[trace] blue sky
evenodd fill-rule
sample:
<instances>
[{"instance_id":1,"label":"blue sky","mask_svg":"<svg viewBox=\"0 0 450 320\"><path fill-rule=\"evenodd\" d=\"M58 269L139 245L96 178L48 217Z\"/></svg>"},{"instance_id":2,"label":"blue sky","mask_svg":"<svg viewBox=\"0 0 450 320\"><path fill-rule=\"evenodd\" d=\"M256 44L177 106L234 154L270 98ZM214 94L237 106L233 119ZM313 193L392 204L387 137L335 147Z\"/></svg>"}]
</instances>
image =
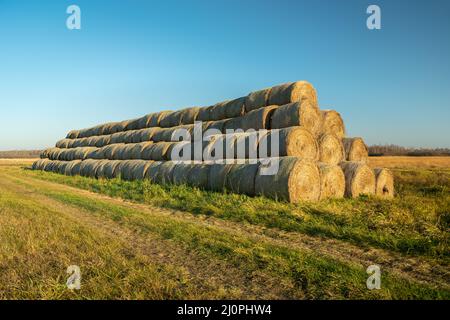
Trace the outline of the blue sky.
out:
<instances>
[{"instance_id":1,"label":"blue sky","mask_svg":"<svg viewBox=\"0 0 450 320\"><path fill-rule=\"evenodd\" d=\"M227 99L245 95L251 91L289 81L308 80L317 88L320 108L333 108L342 113L350 135L363 136L369 144L392 143L408 146L450 147L450 18L450 1L407 1L399 0L381 1L345 0L292 1L240 0L128 1L72 0L38 1L0 0L0 150L42 148L51 146L70 129L87 127L100 123L131 118L159 110L208 105ZM380 5L382 14L382 30L369 31L366 26L366 8L371 4ZM66 7L76 3L81 9L82 30L66 29Z\"/></svg>"}]
</instances>

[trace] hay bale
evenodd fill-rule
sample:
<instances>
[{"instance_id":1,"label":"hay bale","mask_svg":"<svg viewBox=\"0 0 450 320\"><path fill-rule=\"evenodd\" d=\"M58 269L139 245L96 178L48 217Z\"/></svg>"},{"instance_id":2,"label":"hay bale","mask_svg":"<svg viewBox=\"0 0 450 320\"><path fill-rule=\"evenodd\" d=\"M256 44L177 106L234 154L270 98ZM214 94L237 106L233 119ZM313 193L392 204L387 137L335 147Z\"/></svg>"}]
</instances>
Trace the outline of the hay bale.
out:
<instances>
[{"instance_id":1,"label":"hay bale","mask_svg":"<svg viewBox=\"0 0 450 320\"><path fill-rule=\"evenodd\" d=\"M36 161L32 164L32 170L43 170L45 167L50 161L51 160L45 159L40 159Z\"/></svg>"},{"instance_id":2,"label":"hay bale","mask_svg":"<svg viewBox=\"0 0 450 320\"><path fill-rule=\"evenodd\" d=\"M117 167L120 168L120 173L121 179L128 181L139 180L143 180L146 174L148 169L151 165L152 163L151 161L137 160L126 160L121 162L120 166Z\"/></svg>"},{"instance_id":3,"label":"hay bale","mask_svg":"<svg viewBox=\"0 0 450 320\"><path fill-rule=\"evenodd\" d=\"M237 130L240 130L243 126L243 117L238 117L236 118L226 119L223 124L223 127L222 132L225 133L231 133Z\"/></svg>"},{"instance_id":4,"label":"hay bale","mask_svg":"<svg viewBox=\"0 0 450 320\"><path fill-rule=\"evenodd\" d=\"M125 128L125 131L128 131L133 130L133 131L141 129L139 125L140 125L141 119L142 118L136 118L128 121L128 123Z\"/></svg>"},{"instance_id":5,"label":"hay bale","mask_svg":"<svg viewBox=\"0 0 450 320\"><path fill-rule=\"evenodd\" d=\"M362 138L358 137L353 137L355 138L346 138L342 139L343 144L345 152L345 159L348 161L357 161L366 162L368 159L368 149Z\"/></svg>"},{"instance_id":6,"label":"hay bale","mask_svg":"<svg viewBox=\"0 0 450 320\"><path fill-rule=\"evenodd\" d=\"M62 139L58 141L57 142L55 145L56 148L65 149L69 148L69 144L72 144L73 139Z\"/></svg>"},{"instance_id":7,"label":"hay bale","mask_svg":"<svg viewBox=\"0 0 450 320\"><path fill-rule=\"evenodd\" d=\"M213 106L209 106L207 107L201 107L199 110L197 117L197 121L203 121L201 122L209 121L213 121L212 112Z\"/></svg>"},{"instance_id":8,"label":"hay bale","mask_svg":"<svg viewBox=\"0 0 450 320\"><path fill-rule=\"evenodd\" d=\"M138 130L136 134L139 135L141 143L142 142L151 141L154 134L158 129L159 128L148 128L146 129Z\"/></svg>"},{"instance_id":9,"label":"hay bale","mask_svg":"<svg viewBox=\"0 0 450 320\"><path fill-rule=\"evenodd\" d=\"M342 169L339 165L334 165L319 163L320 177L320 185L321 183L320 192L320 200L330 198L343 198L345 191L345 176Z\"/></svg>"},{"instance_id":10,"label":"hay bale","mask_svg":"<svg viewBox=\"0 0 450 320\"><path fill-rule=\"evenodd\" d=\"M333 110L323 110L321 111L320 111L322 118L322 133L334 134L336 136L341 139L345 137L345 131L346 133L345 126L343 120L341 116L337 111Z\"/></svg>"},{"instance_id":11,"label":"hay bale","mask_svg":"<svg viewBox=\"0 0 450 320\"><path fill-rule=\"evenodd\" d=\"M194 167L195 163L191 161L185 161L187 162L181 161L183 162L177 162L174 167L172 175L172 180L173 184L178 185L187 185L188 183L188 178L190 170Z\"/></svg>"},{"instance_id":12,"label":"hay bale","mask_svg":"<svg viewBox=\"0 0 450 320\"><path fill-rule=\"evenodd\" d=\"M390 170L382 168L375 168L374 171L376 179L376 184L375 191L375 195L387 198L393 198L394 196L394 178L392 173Z\"/></svg>"},{"instance_id":13,"label":"hay bale","mask_svg":"<svg viewBox=\"0 0 450 320\"><path fill-rule=\"evenodd\" d=\"M251 111L243 116L240 129L245 131L251 129L257 130L266 129L271 129L271 120L272 116L278 108L278 106L271 105L266 107L261 108Z\"/></svg>"},{"instance_id":14,"label":"hay bale","mask_svg":"<svg viewBox=\"0 0 450 320\"><path fill-rule=\"evenodd\" d=\"M210 165L209 175L208 180L208 186L207 188L212 191L223 191L226 187L225 188L226 182L226 178L229 172L234 165L232 164L219 163L215 163Z\"/></svg>"},{"instance_id":15,"label":"hay bale","mask_svg":"<svg viewBox=\"0 0 450 320\"><path fill-rule=\"evenodd\" d=\"M111 135L110 136L110 144L114 144L125 143L126 135L128 133L124 132L117 132L119 133L115 133Z\"/></svg>"},{"instance_id":16,"label":"hay bale","mask_svg":"<svg viewBox=\"0 0 450 320\"><path fill-rule=\"evenodd\" d=\"M307 160L317 160L318 158L319 150L317 142L313 135L306 129L302 127L288 127L288 128L268 130L266 135L263 135L260 140L258 146L258 154L259 158L275 157L293 156L300 157ZM276 148L276 145L272 147L272 144L275 140L277 134L278 136L278 155L272 153L272 148Z\"/></svg>"},{"instance_id":17,"label":"hay bale","mask_svg":"<svg viewBox=\"0 0 450 320\"><path fill-rule=\"evenodd\" d=\"M270 125L272 129L278 129L295 126L301 126L310 131L314 136L318 136L321 130L322 124L322 119L320 114L318 110L314 107L307 101L302 103L296 102L280 106L278 109L276 109L272 116Z\"/></svg>"},{"instance_id":18,"label":"hay bale","mask_svg":"<svg viewBox=\"0 0 450 320\"><path fill-rule=\"evenodd\" d=\"M118 170L117 169L122 161L112 160L105 160L107 161L103 164L102 175L103 178L111 179L116 178L119 174L120 176L120 171Z\"/></svg>"},{"instance_id":19,"label":"hay bale","mask_svg":"<svg viewBox=\"0 0 450 320\"><path fill-rule=\"evenodd\" d=\"M130 160L132 159L132 155L133 147L136 145L132 144L125 144L123 145L122 145L116 149L113 155L113 160Z\"/></svg>"},{"instance_id":20,"label":"hay bale","mask_svg":"<svg viewBox=\"0 0 450 320\"><path fill-rule=\"evenodd\" d=\"M73 176L76 170L75 167L79 167L76 169L79 170L79 168L81 165L82 160L76 160L68 162L68 164L65 168L65 170L64 174L68 176Z\"/></svg>"},{"instance_id":21,"label":"hay bale","mask_svg":"<svg viewBox=\"0 0 450 320\"><path fill-rule=\"evenodd\" d=\"M294 102L298 102L302 103L307 101L314 107L318 110L317 95L315 88L309 83L305 81L296 81L298 82L288 83L272 87L269 97L269 105L282 105L289 104Z\"/></svg>"},{"instance_id":22,"label":"hay bale","mask_svg":"<svg viewBox=\"0 0 450 320\"><path fill-rule=\"evenodd\" d=\"M238 193L250 195L255 195L255 177L259 166L256 162L255 164L236 164L232 165L230 170L226 176L225 183L225 188L233 192L234 193Z\"/></svg>"},{"instance_id":23,"label":"hay bale","mask_svg":"<svg viewBox=\"0 0 450 320\"><path fill-rule=\"evenodd\" d=\"M86 177L90 177L94 178L96 175L96 170L98 166L100 160L87 159L87 160L82 161L82 162L79 169L79 174L82 176Z\"/></svg>"},{"instance_id":24,"label":"hay bale","mask_svg":"<svg viewBox=\"0 0 450 320\"><path fill-rule=\"evenodd\" d=\"M216 121L243 116L245 112L245 97L241 97L236 99L224 101L216 104L211 108L208 120Z\"/></svg>"},{"instance_id":25,"label":"hay bale","mask_svg":"<svg viewBox=\"0 0 450 320\"><path fill-rule=\"evenodd\" d=\"M165 161L163 162L155 162L151 164L147 171L146 178L150 179L154 183L164 185L173 184L173 172L175 167L177 163L172 161Z\"/></svg>"},{"instance_id":26,"label":"hay bale","mask_svg":"<svg viewBox=\"0 0 450 320\"><path fill-rule=\"evenodd\" d=\"M331 164L335 165L345 160L345 151L342 142L342 140L333 134L323 134L318 138L319 150L319 161L327 164Z\"/></svg>"},{"instance_id":27,"label":"hay bale","mask_svg":"<svg viewBox=\"0 0 450 320\"><path fill-rule=\"evenodd\" d=\"M175 111L166 114L161 118L159 126L164 128L168 128L177 126L181 125L182 113L181 111Z\"/></svg>"},{"instance_id":28,"label":"hay bale","mask_svg":"<svg viewBox=\"0 0 450 320\"><path fill-rule=\"evenodd\" d=\"M341 162L340 165L343 170L345 175L346 184L345 197L357 197L362 194L375 194L375 189L376 181L374 171L366 164L362 162Z\"/></svg>"},{"instance_id":29,"label":"hay bale","mask_svg":"<svg viewBox=\"0 0 450 320\"><path fill-rule=\"evenodd\" d=\"M79 138L80 131L78 130L72 130L67 134L66 138L69 139L75 139Z\"/></svg>"},{"instance_id":30,"label":"hay bale","mask_svg":"<svg viewBox=\"0 0 450 320\"><path fill-rule=\"evenodd\" d=\"M212 166L204 163L194 163L191 169L188 171L187 184L192 187L195 187L203 189L207 189L209 184L208 183L210 167Z\"/></svg>"},{"instance_id":31,"label":"hay bale","mask_svg":"<svg viewBox=\"0 0 450 320\"><path fill-rule=\"evenodd\" d=\"M216 130L221 133L223 133L225 132L224 127L226 122L227 124L228 120L229 119L223 119L225 120L212 121L206 122L204 127L203 130L205 136L208 135L206 131L208 131L215 132Z\"/></svg>"},{"instance_id":32,"label":"hay bale","mask_svg":"<svg viewBox=\"0 0 450 320\"><path fill-rule=\"evenodd\" d=\"M246 97L239 97L241 98L234 99L227 102L226 102L224 106L225 110L225 118L233 118L243 116L245 113L245 105ZM220 120L222 119L217 119Z\"/></svg>"},{"instance_id":33,"label":"hay bale","mask_svg":"<svg viewBox=\"0 0 450 320\"><path fill-rule=\"evenodd\" d=\"M260 164L255 180L255 188L256 194L262 195L270 198L284 200L293 203L297 203L303 200L308 201L315 201L319 199L320 195L320 174L318 166L314 162L296 157L282 157L271 161L279 160L279 167L277 173L270 175L264 175L264 165Z\"/></svg>"},{"instance_id":34,"label":"hay bale","mask_svg":"<svg viewBox=\"0 0 450 320\"><path fill-rule=\"evenodd\" d=\"M124 145L123 143L120 143L116 144L111 144L101 148L101 153L103 154L103 158L105 159L114 160L115 156L115 152L116 153L118 148Z\"/></svg>"},{"instance_id":35,"label":"hay bale","mask_svg":"<svg viewBox=\"0 0 450 320\"><path fill-rule=\"evenodd\" d=\"M260 90L253 92L252 92L246 97L245 104L245 111L248 112L264 107L269 105L269 98L271 90L271 88L265 88L267 89Z\"/></svg>"},{"instance_id":36,"label":"hay bale","mask_svg":"<svg viewBox=\"0 0 450 320\"><path fill-rule=\"evenodd\" d=\"M162 161L169 160L170 153L171 149L171 147L173 147L174 142L157 142L159 143L155 143L150 146L148 151L150 152L150 160L158 161Z\"/></svg>"},{"instance_id":37,"label":"hay bale","mask_svg":"<svg viewBox=\"0 0 450 320\"><path fill-rule=\"evenodd\" d=\"M97 179L101 178L105 178L105 176L106 164L111 160L106 160L102 159L104 160L99 160L96 166L96 169L95 176Z\"/></svg>"},{"instance_id":38,"label":"hay bale","mask_svg":"<svg viewBox=\"0 0 450 320\"><path fill-rule=\"evenodd\" d=\"M163 125L162 126L163 123L166 124L164 119L169 117L175 112L171 111L160 111L162 112L154 113L153 113L151 117L148 120L147 124L147 128L156 127L162 127ZM172 118L173 120L173 115Z\"/></svg>"},{"instance_id":39,"label":"hay bale","mask_svg":"<svg viewBox=\"0 0 450 320\"><path fill-rule=\"evenodd\" d=\"M190 107L192 108L187 108L180 111L181 115L181 120L180 124L183 125L187 125L194 124L195 120L196 121L200 108L198 107Z\"/></svg>"}]
</instances>

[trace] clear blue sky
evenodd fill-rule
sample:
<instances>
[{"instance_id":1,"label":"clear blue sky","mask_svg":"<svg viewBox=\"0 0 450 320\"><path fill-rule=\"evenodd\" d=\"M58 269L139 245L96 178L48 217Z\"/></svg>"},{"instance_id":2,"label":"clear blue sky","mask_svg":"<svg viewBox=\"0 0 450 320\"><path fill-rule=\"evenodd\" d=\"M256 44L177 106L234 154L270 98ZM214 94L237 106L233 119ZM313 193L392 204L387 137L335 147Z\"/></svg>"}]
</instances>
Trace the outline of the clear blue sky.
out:
<instances>
[{"instance_id":1,"label":"clear blue sky","mask_svg":"<svg viewBox=\"0 0 450 320\"><path fill-rule=\"evenodd\" d=\"M242 0L126 1L72 0L38 1L0 0L0 150L50 147L70 129L91 126L99 123L136 117L158 110L207 105L226 99L245 95L250 91L285 82L306 79L318 89L320 107L335 109L342 113L350 135L363 136L369 144L392 143L408 146L450 147L450 1L378 1L350 0L288 1ZM366 28L366 9L369 4L378 4L382 11L382 30L371 31ZM79 5L82 12L82 29L70 31L66 27L66 8L73 3Z\"/></svg>"}]
</instances>

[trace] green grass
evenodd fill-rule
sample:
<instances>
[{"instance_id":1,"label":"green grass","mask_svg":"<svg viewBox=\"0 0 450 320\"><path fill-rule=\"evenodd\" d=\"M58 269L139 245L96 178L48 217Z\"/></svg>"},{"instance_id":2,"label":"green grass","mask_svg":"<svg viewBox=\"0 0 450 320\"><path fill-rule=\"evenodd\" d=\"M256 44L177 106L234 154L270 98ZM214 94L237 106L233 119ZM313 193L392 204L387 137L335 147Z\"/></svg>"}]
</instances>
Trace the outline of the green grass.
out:
<instances>
[{"instance_id":1,"label":"green grass","mask_svg":"<svg viewBox=\"0 0 450 320\"><path fill-rule=\"evenodd\" d=\"M209 192L183 186L164 186L154 185L146 181L98 180L81 177L67 177L51 173L26 171L26 174L44 180L68 185L115 197L172 209L182 210L198 215L213 216L220 219L311 235L341 240L364 247L375 247L413 256L424 256L445 263L449 263L450 183L450 170L395 170L397 196L392 200L384 200L373 197L362 197L355 199L328 200L315 203L290 204L259 197L253 198L243 195Z\"/></svg>"}]
</instances>

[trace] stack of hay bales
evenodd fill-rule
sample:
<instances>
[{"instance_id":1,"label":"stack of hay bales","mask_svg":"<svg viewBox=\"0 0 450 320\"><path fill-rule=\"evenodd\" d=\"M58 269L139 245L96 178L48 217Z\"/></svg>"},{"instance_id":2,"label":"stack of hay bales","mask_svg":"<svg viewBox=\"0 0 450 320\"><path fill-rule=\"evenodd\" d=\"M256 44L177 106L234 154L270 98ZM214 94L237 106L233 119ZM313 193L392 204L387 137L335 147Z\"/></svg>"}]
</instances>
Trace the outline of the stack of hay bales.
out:
<instances>
[{"instance_id":1,"label":"stack of hay bales","mask_svg":"<svg viewBox=\"0 0 450 320\"><path fill-rule=\"evenodd\" d=\"M205 107L195 107L174 111L164 111L150 114L135 119L99 125L86 129L70 131L65 138L56 143L56 147L45 150L41 155L42 159L33 164L33 169L54 172L71 176L78 175L95 178L121 178L125 180L149 180L154 183L163 184L187 185L213 191L227 191L252 195L261 195L294 203L304 200L312 201L329 198L356 197L362 194L374 194L384 197L392 197L394 193L392 173L385 169L372 169L367 165L368 151L362 138L346 137L343 119L336 110L319 110L316 89L307 81L296 81L252 92L246 96ZM276 162L278 170L268 175L267 170ZM198 139L196 135L199 128L206 134ZM280 148L273 148L277 141ZM183 155L183 161L178 160Z\"/></svg>"}]
</instances>

